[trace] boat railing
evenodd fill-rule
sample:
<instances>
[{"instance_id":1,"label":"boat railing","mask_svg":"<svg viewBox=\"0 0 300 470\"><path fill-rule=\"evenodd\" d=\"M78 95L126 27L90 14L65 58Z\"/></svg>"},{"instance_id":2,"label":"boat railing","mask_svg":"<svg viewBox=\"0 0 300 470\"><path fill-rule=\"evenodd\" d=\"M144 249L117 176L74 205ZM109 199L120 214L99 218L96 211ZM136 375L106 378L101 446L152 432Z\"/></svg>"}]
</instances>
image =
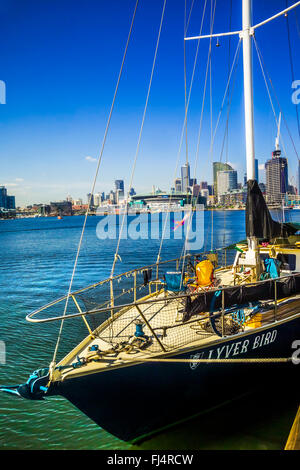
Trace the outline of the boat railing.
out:
<instances>
[{"instance_id":1,"label":"boat railing","mask_svg":"<svg viewBox=\"0 0 300 470\"><path fill-rule=\"evenodd\" d=\"M61 314L62 308L67 297L67 295L42 307L27 315L26 319L31 322L42 323L79 317L84 319L90 334L97 328L105 322L109 322L121 312L123 314L134 305L142 306L153 305L161 301L160 295L164 290L164 284L163 275L171 269L178 269L183 258L176 259L162 262L151 266L159 267L154 277L145 282L144 271L149 267L132 270L117 276L113 279L109 279L72 293L69 300L69 309L66 315ZM245 284L249 287L262 285L267 282L272 282L274 285L274 298L272 299L275 303L274 310L274 317L276 320L277 302L277 282L297 276L300 274L289 274L273 280L267 279L253 283ZM194 293L174 293L168 298L164 298L165 302L177 300L183 302L188 298L194 297L204 292ZM225 292L233 287L223 286L219 286L209 290L212 292ZM195 263L199 258L199 254L188 257L190 261ZM47 312L47 318L40 317L36 318L37 314ZM111 284L113 288L113 300L111 297ZM91 326L87 322L87 318L91 322ZM200 253L203 258L205 253ZM50 317L49 312L52 308ZM98 289L101 285L101 291Z\"/></svg>"},{"instance_id":2,"label":"boat railing","mask_svg":"<svg viewBox=\"0 0 300 470\"><path fill-rule=\"evenodd\" d=\"M90 334L93 330L126 305L130 305L142 299L153 301L165 286L165 281L164 276L168 273L173 272L182 273L183 277L188 272L192 276L196 264L200 261L210 256L214 255L214 263L216 269L221 269L226 266L228 260L232 263L234 258L235 250L231 249L223 248L212 252L188 253L184 256L158 262L138 268L133 269L98 282L73 292L68 296L66 295L47 304L28 314L26 320L32 322L41 323L58 319L82 316ZM64 313L65 302L68 301L67 309ZM86 319L90 313L89 320Z\"/></svg>"}]
</instances>

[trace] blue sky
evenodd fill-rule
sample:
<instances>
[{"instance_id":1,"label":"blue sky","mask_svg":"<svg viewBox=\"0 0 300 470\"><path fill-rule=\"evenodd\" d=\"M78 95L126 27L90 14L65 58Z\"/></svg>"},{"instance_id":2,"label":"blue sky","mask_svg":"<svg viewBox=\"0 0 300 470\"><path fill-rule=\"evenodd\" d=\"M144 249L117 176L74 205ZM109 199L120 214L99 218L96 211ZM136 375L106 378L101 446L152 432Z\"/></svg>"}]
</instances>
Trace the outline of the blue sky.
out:
<instances>
[{"instance_id":1,"label":"blue sky","mask_svg":"<svg viewBox=\"0 0 300 470\"><path fill-rule=\"evenodd\" d=\"M15 194L17 205L64 199L68 194L85 199L91 187L98 157L135 3L131 0L1 0L0 5L1 24L0 35L0 79L6 83L6 104L0 104L0 184L6 185L10 194ZM133 184L137 192L151 190L153 184L165 190L172 187L184 114L183 34L184 18L184 0L167 0L166 9L157 61ZM151 69L163 0L140 0L132 36L95 191L110 191L115 179L124 179L128 185L136 147ZM256 38L297 149L300 154L295 106L290 99L293 91L287 36L286 19L283 17L257 30ZM276 126L254 48L253 54L254 70L255 137L256 155L261 165L269 158L273 149L276 132ZM239 55L229 121L228 154L223 153L222 160L228 160L238 170L240 182L245 170L244 127L242 84L242 54ZM202 40L200 47L188 118L188 152L193 176L205 70L209 40ZM212 162L220 160L226 120L226 105L222 114L212 154L210 154L210 102L207 94L196 176L198 180L212 180ZM216 123L227 81L228 67L228 38L220 38L221 46L212 48L212 82L213 128ZM254 0L253 22L257 23L285 8L286 0ZM297 11L298 25L295 13L289 15L295 79L300 80L299 59L299 37L300 11ZM230 0L217 0L214 32L228 31L229 26ZM282 136L289 163L290 183L296 182L297 158L283 122ZM204 0L195 0L188 35L196 35L199 31ZM186 43L187 65L187 80L189 85L197 45L195 41ZM241 15L241 0L232 0L232 30L240 29ZM202 33L208 33L211 0L207 0L207 9ZM239 40L235 36L231 41L231 62ZM182 147L179 166L185 162L185 146ZM273 95L273 100L277 115L280 111ZM188 9L192 2L187 0Z\"/></svg>"}]
</instances>

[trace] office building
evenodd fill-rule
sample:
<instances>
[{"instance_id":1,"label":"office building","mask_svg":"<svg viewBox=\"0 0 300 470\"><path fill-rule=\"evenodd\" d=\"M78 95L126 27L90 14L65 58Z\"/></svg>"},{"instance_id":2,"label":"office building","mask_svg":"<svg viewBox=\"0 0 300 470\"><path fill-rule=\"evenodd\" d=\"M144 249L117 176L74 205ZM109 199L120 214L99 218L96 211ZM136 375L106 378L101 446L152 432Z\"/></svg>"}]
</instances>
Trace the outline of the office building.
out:
<instances>
[{"instance_id":1,"label":"office building","mask_svg":"<svg viewBox=\"0 0 300 470\"><path fill-rule=\"evenodd\" d=\"M233 170L224 170L222 171L218 171L217 176L218 197L230 191L238 189L237 188L237 171Z\"/></svg>"},{"instance_id":2,"label":"office building","mask_svg":"<svg viewBox=\"0 0 300 470\"><path fill-rule=\"evenodd\" d=\"M136 193L133 187L131 187L129 191L129 196L134 196Z\"/></svg>"},{"instance_id":3,"label":"office building","mask_svg":"<svg viewBox=\"0 0 300 470\"><path fill-rule=\"evenodd\" d=\"M94 206L94 195L90 193L88 193L87 196L87 204L89 204L90 202L90 206Z\"/></svg>"},{"instance_id":4,"label":"office building","mask_svg":"<svg viewBox=\"0 0 300 470\"><path fill-rule=\"evenodd\" d=\"M102 201L102 195L101 193L98 193L94 194L94 205L95 207L99 207Z\"/></svg>"},{"instance_id":5,"label":"office building","mask_svg":"<svg viewBox=\"0 0 300 470\"><path fill-rule=\"evenodd\" d=\"M181 188L182 192L187 192L190 185L190 167L188 163L185 164L185 165L181 167Z\"/></svg>"},{"instance_id":6,"label":"office building","mask_svg":"<svg viewBox=\"0 0 300 470\"><path fill-rule=\"evenodd\" d=\"M120 197L124 196L124 180L115 180L115 192L119 194L119 198Z\"/></svg>"},{"instance_id":7,"label":"office building","mask_svg":"<svg viewBox=\"0 0 300 470\"><path fill-rule=\"evenodd\" d=\"M259 183L259 179L258 166L258 161L259 160L255 159L255 178L258 183Z\"/></svg>"},{"instance_id":8,"label":"office building","mask_svg":"<svg viewBox=\"0 0 300 470\"><path fill-rule=\"evenodd\" d=\"M288 166L287 159L281 156L281 150L275 150L272 154L272 158L267 161L265 165L266 173L266 192L267 202L271 204L281 204L284 197L288 190Z\"/></svg>"},{"instance_id":9,"label":"office building","mask_svg":"<svg viewBox=\"0 0 300 470\"><path fill-rule=\"evenodd\" d=\"M11 196L7 195L7 190L4 186L0 186L0 208L9 209L15 209L15 196Z\"/></svg>"},{"instance_id":10,"label":"office building","mask_svg":"<svg viewBox=\"0 0 300 470\"><path fill-rule=\"evenodd\" d=\"M181 182L181 178L176 178L174 182L174 184L175 188L174 188L176 192L181 192L182 190Z\"/></svg>"},{"instance_id":11,"label":"office building","mask_svg":"<svg viewBox=\"0 0 300 470\"><path fill-rule=\"evenodd\" d=\"M213 175L214 195L217 196L218 194L218 187L217 176L219 171L232 170L234 169L229 165L230 164L219 162L213 162Z\"/></svg>"}]
</instances>

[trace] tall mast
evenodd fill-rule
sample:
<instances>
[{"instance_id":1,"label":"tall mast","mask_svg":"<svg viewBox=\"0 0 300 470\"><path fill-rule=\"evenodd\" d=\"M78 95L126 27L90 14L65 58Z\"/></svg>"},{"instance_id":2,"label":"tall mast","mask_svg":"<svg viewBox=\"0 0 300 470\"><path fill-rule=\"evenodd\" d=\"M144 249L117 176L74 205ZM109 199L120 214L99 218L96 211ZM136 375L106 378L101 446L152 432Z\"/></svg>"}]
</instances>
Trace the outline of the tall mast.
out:
<instances>
[{"instance_id":1,"label":"tall mast","mask_svg":"<svg viewBox=\"0 0 300 470\"><path fill-rule=\"evenodd\" d=\"M246 163L247 161L247 180L255 180L255 161L254 138L253 100L253 92L252 69L252 55L251 10L251 0L242 0L242 17L243 29L242 33L243 43L243 61L244 83L244 101L245 123Z\"/></svg>"}]
</instances>

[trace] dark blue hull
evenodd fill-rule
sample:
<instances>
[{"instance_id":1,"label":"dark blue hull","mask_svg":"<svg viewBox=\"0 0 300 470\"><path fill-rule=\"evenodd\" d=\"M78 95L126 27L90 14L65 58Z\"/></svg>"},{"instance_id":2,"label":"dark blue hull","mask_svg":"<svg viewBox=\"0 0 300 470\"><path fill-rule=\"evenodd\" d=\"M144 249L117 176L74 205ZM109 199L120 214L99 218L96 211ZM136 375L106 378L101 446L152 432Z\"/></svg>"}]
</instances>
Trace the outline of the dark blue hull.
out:
<instances>
[{"instance_id":1,"label":"dark blue hull","mask_svg":"<svg viewBox=\"0 0 300 470\"><path fill-rule=\"evenodd\" d=\"M293 363L279 363L275 361L271 363L260 362L256 363L151 363L134 364L95 373L84 375L84 368L81 376L55 383L49 392L62 395L101 427L122 440L128 441L140 438L165 426L207 410L225 401L230 400L265 383L279 384L284 380L296 380L300 369ZM259 331L249 331L233 338L224 338L212 345L167 357L189 359L195 355L199 358L229 358L236 359L259 358L289 358L293 353L292 343L300 337L300 318L276 323ZM258 396L260 402L268 397Z\"/></svg>"}]
</instances>

